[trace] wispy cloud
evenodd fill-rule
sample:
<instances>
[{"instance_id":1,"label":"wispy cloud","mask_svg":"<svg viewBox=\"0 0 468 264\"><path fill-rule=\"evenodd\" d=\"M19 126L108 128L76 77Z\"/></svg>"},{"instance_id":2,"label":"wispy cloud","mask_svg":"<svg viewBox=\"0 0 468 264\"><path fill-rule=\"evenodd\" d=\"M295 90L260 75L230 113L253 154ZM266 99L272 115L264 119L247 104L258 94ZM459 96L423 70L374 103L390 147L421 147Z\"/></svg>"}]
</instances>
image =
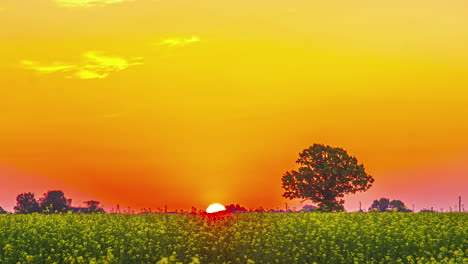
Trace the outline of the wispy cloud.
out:
<instances>
[{"instance_id":1,"label":"wispy cloud","mask_svg":"<svg viewBox=\"0 0 468 264\"><path fill-rule=\"evenodd\" d=\"M184 46L199 42L202 40L197 36L192 36L188 38L169 38L161 40L158 44L160 45L173 46Z\"/></svg>"},{"instance_id":2,"label":"wispy cloud","mask_svg":"<svg viewBox=\"0 0 468 264\"><path fill-rule=\"evenodd\" d=\"M124 70L131 66L140 65L142 64L142 57L137 57L126 59L121 57L104 55L100 52L94 51L89 51L82 54L82 59L80 63L71 63L55 62L48 64L41 63L36 61L26 60L22 60L21 63L23 68L33 70L43 74L60 73L65 73L65 78L94 79L102 79L108 77L113 72Z\"/></svg>"},{"instance_id":3,"label":"wispy cloud","mask_svg":"<svg viewBox=\"0 0 468 264\"><path fill-rule=\"evenodd\" d=\"M54 0L55 3L62 7L90 7L103 6L120 3L125 2L134 1L132 0Z\"/></svg>"},{"instance_id":4,"label":"wispy cloud","mask_svg":"<svg viewBox=\"0 0 468 264\"><path fill-rule=\"evenodd\" d=\"M60 71L67 71L72 69L76 67L75 65L62 63L63 62L53 62L52 64L48 65L42 65L38 62L36 61L26 60L22 60L21 63L22 64L24 68L29 69L35 70L41 73L52 73Z\"/></svg>"}]
</instances>

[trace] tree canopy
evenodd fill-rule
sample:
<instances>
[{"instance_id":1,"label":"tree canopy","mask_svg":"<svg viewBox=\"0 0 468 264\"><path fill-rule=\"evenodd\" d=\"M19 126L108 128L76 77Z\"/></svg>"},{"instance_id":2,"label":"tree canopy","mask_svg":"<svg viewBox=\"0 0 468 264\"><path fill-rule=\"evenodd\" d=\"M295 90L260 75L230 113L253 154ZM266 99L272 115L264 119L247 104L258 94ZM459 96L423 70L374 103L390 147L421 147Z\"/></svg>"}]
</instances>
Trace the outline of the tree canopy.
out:
<instances>
[{"instance_id":1,"label":"tree canopy","mask_svg":"<svg viewBox=\"0 0 468 264\"><path fill-rule=\"evenodd\" d=\"M68 211L70 202L65 197L64 192L57 190L54 191L48 191L50 192L44 194L44 198L41 199L41 207L44 213L62 213Z\"/></svg>"},{"instance_id":2,"label":"tree canopy","mask_svg":"<svg viewBox=\"0 0 468 264\"><path fill-rule=\"evenodd\" d=\"M303 212L313 212L318 208L312 205L304 205L300 211Z\"/></svg>"},{"instance_id":3,"label":"tree canopy","mask_svg":"<svg viewBox=\"0 0 468 264\"><path fill-rule=\"evenodd\" d=\"M225 210L231 213L248 212L248 211L245 207L241 206L238 204L230 204L224 207L227 209Z\"/></svg>"},{"instance_id":4,"label":"tree canopy","mask_svg":"<svg viewBox=\"0 0 468 264\"><path fill-rule=\"evenodd\" d=\"M83 212L88 213L103 213L105 212L103 208L100 206L100 202L95 200L88 200L90 201L86 201L83 203L87 205L87 206L86 210Z\"/></svg>"},{"instance_id":5,"label":"tree canopy","mask_svg":"<svg viewBox=\"0 0 468 264\"><path fill-rule=\"evenodd\" d=\"M390 203L390 208L398 212L411 212L411 210L407 208L403 202L399 200L392 200Z\"/></svg>"},{"instance_id":6,"label":"tree canopy","mask_svg":"<svg viewBox=\"0 0 468 264\"><path fill-rule=\"evenodd\" d=\"M387 198L381 198L378 200L374 200L370 208L369 207L369 211L373 211L384 212L388 210L390 204L390 200Z\"/></svg>"},{"instance_id":7,"label":"tree canopy","mask_svg":"<svg viewBox=\"0 0 468 264\"><path fill-rule=\"evenodd\" d=\"M24 193L19 194L16 198L16 205L14 208L15 213L19 214L42 213L46 214L70 212L75 213L84 213L88 214L95 213L105 213L104 208L100 205L100 201L92 200L85 201L86 207L72 207L72 199L66 199L65 195L63 191L57 190L53 191L48 191L44 196L37 200L36 199L34 194L30 192ZM0 214L4 211L0 210Z\"/></svg>"},{"instance_id":8,"label":"tree canopy","mask_svg":"<svg viewBox=\"0 0 468 264\"><path fill-rule=\"evenodd\" d=\"M296 163L300 165L298 171L289 171L284 174L282 178L283 187L285 191L283 196L290 199L299 198L309 200L318 204L319 210L324 211L342 211L344 202L343 198L345 194L350 194L369 189L374 181L373 177L365 172L363 164L358 164L357 158L350 156L343 148L335 148L319 144L315 144L300 153Z\"/></svg>"},{"instance_id":9,"label":"tree canopy","mask_svg":"<svg viewBox=\"0 0 468 264\"><path fill-rule=\"evenodd\" d=\"M390 199L386 198L381 198L378 200L374 200L369 210L370 211L385 212L390 212L388 211L395 212L411 212L411 210L407 209L405 205L402 201L398 200L394 200L390 201Z\"/></svg>"},{"instance_id":10,"label":"tree canopy","mask_svg":"<svg viewBox=\"0 0 468 264\"><path fill-rule=\"evenodd\" d=\"M14 208L15 212L18 213L22 214L33 213L37 213L41 212L41 210L40 206L35 197L34 194L29 192L30 193L22 193L18 195L16 199L17 203L17 204Z\"/></svg>"}]
</instances>

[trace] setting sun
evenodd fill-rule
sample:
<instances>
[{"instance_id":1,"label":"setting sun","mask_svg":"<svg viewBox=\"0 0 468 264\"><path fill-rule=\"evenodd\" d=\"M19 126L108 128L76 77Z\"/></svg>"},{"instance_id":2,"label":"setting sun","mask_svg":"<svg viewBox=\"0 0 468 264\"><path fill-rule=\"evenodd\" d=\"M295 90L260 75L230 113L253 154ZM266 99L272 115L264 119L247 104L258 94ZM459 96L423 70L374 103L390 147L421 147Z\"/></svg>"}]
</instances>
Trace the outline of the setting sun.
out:
<instances>
[{"instance_id":1,"label":"setting sun","mask_svg":"<svg viewBox=\"0 0 468 264\"><path fill-rule=\"evenodd\" d=\"M211 204L206 210L207 213L213 213L223 211L227 209L222 205L218 203L213 203L215 204Z\"/></svg>"}]
</instances>

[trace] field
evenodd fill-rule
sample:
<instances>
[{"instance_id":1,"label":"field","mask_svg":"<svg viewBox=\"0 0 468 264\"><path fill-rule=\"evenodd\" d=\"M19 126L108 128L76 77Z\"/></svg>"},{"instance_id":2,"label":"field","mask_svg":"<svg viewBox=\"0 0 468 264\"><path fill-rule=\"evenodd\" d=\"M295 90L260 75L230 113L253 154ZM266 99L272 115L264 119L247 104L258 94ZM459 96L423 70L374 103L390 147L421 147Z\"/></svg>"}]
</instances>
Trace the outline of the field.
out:
<instances>
[{"instance_id":1,"label":"field","mask_svg":"<svg viewBox=\"0 0 468 264\"><path fill-rule=\"evenodd\" d=\"M215 220L199 215L164 214L130 215L101 214L91 215L75 215L71 214L55 215L0 215L0 263L315 263L468 263L468 215L461 213L420 213L414 214L390 213L249 213L245 214L228 215Z\"/></svg>"}]
</instances>

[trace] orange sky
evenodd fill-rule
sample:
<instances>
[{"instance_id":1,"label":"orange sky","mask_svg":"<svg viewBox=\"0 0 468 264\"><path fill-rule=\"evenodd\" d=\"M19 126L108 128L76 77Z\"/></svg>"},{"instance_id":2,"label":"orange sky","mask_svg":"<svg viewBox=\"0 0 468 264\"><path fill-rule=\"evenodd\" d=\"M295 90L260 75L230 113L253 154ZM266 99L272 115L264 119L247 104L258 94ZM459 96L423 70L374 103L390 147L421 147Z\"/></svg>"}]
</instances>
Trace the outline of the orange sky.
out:
<instances>
[{"instance_id":1,"label":"orange sky","mask_svg":"<svg viewBox=\"0 0 468 264\"><path fill-rule=\"evenodd\" d=\"M135 208L202 208L213 202L238 203L250 208L283 208L286 200L282 198L281 177L285 171L296 168L294 162L301 150L316 142L344 148L359 159L376 180L374 186L366 193L347 197L345 208L356 211L360 200L367 209L373 199L384 197L403 200L408 206L443 208L454 207L458 196L468 197L468 6L464 0L430 1L327 1L293 0L284 1L88 0L37 0L31 1L1 0L0 6L0 206L11 211L17 194L30 190L38 195L48 190L61 189L78 204L87 199L101 200L107 210L118 204Z\"/></svg>"}]
</instances>

